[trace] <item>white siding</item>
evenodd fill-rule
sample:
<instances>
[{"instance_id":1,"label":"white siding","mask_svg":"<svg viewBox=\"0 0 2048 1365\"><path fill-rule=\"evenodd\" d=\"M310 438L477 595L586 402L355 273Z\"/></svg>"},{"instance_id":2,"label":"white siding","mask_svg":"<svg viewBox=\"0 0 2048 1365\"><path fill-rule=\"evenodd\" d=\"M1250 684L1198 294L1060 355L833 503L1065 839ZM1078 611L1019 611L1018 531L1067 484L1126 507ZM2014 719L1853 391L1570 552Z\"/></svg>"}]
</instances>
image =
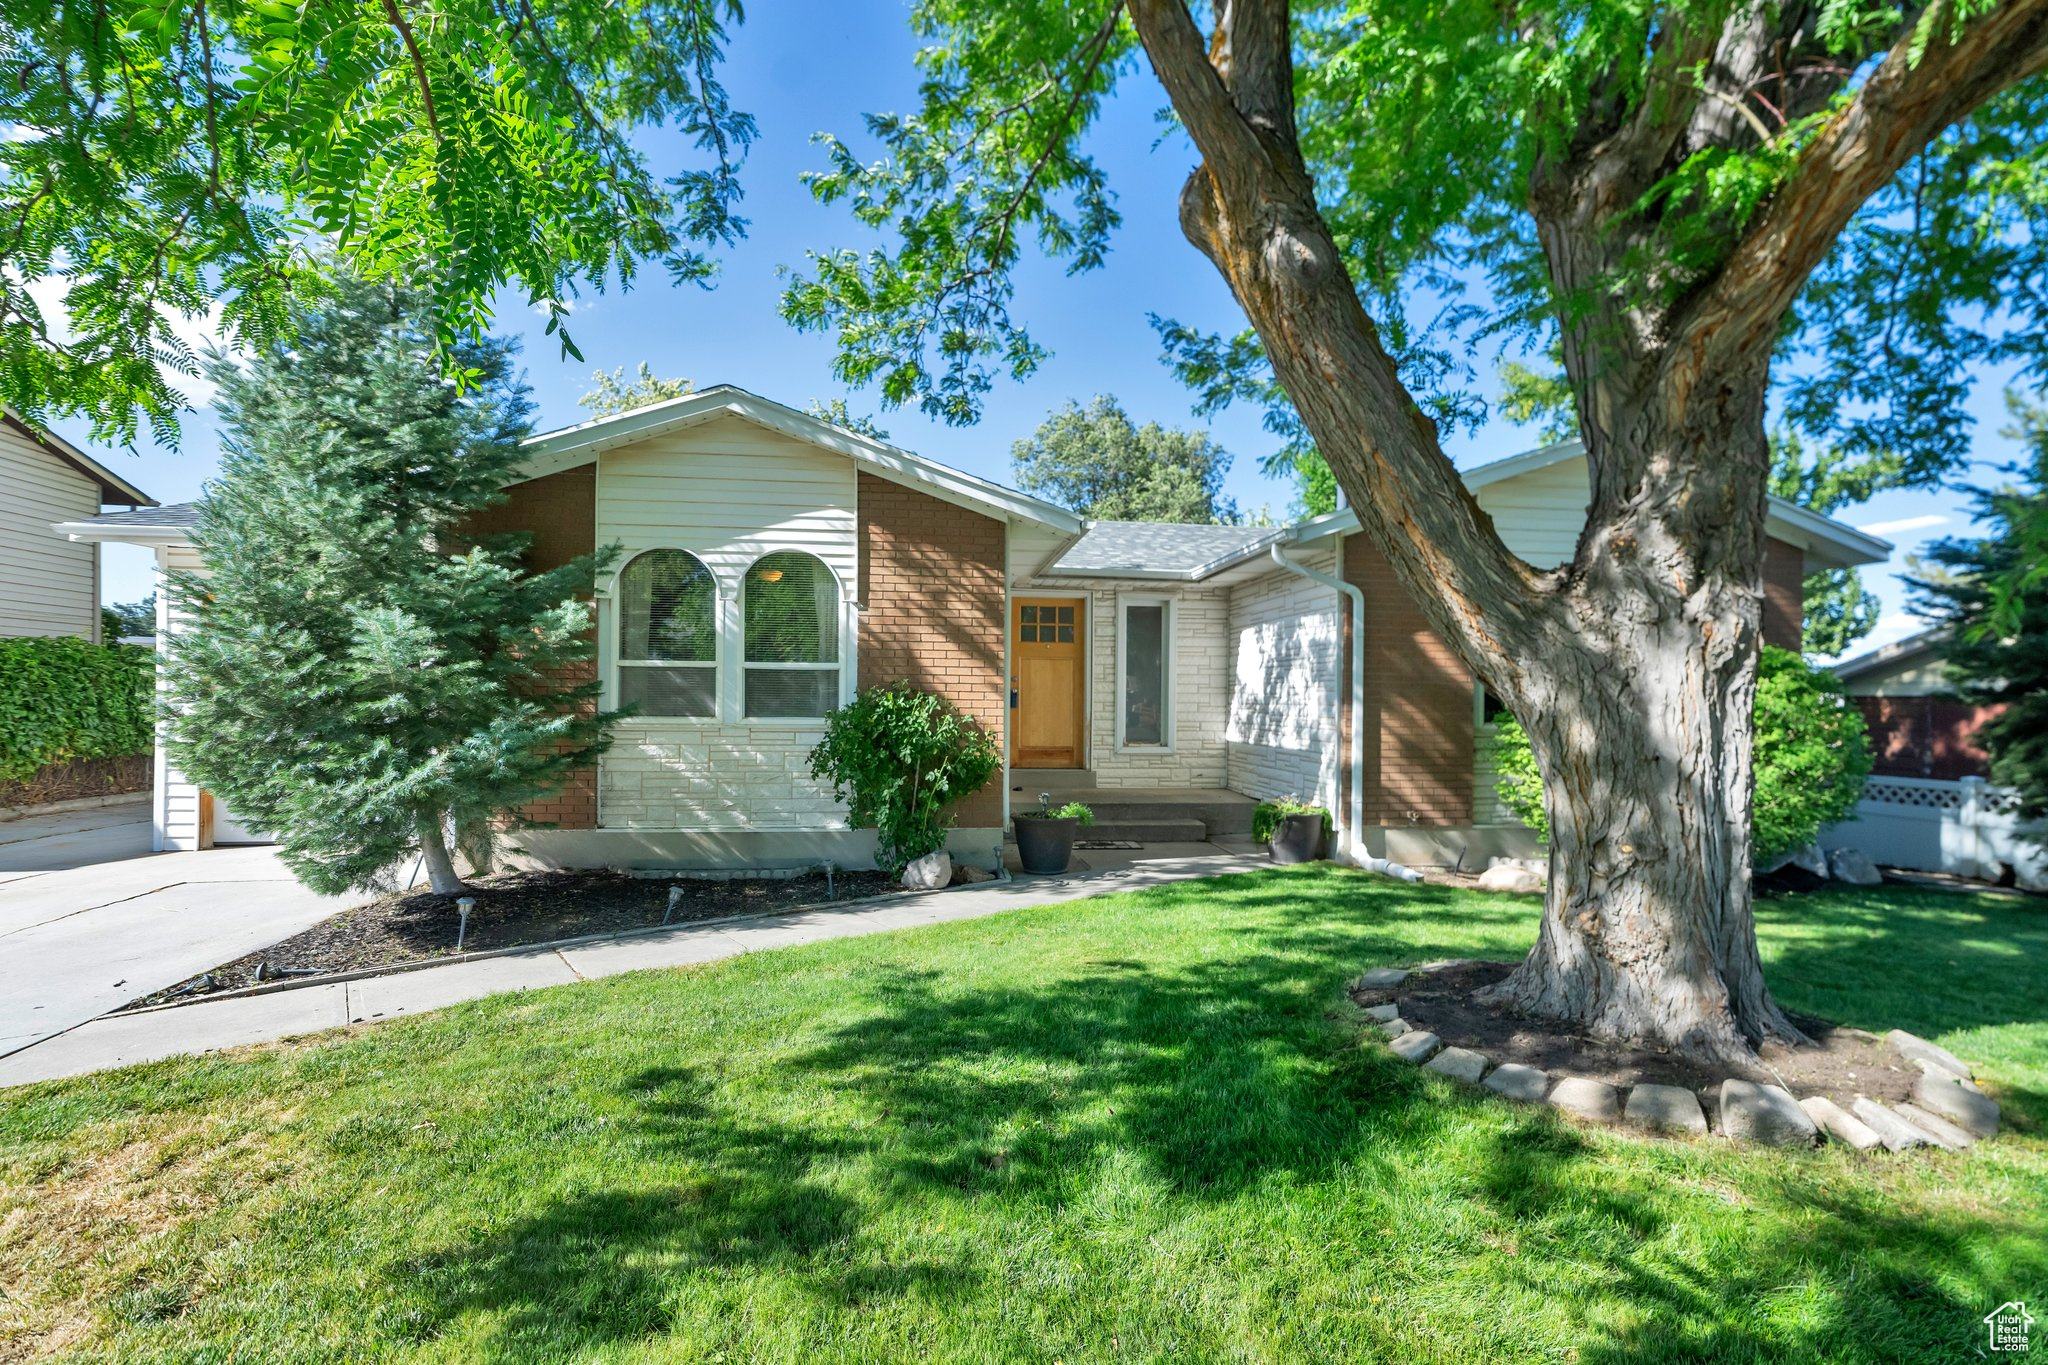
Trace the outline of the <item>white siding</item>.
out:
<instances>
[{"instance_id":1,"label":"white siding","mask_svg":"<svg viewBox=\"0 0 2048 1365\"><path fill-rule=\"evenodd\" d=\"M1055 552L1070 541L1072 537L1052 527L1034 522L1020 520L1012 523L1009 532L1009 557L1012 582L1020 584L1031 579Z\"/></svg>"},{"instance_id":2,"label":"white siding","mask_svg":"<svg viewBox=\"0 0 2048 1365\"><path fill-rule=\"evenodd\" d=\"M620 725L613 749L599 763L598 824L603 828L642 830L748 830L845 829L845 813L826 788L809 777L806 755L823 732L821 721L745 721L741 715L737 617L743 573L759 556L775 550L802 549L820 557L838 574L842 588L842 695L848 695L855 675L851 600L857 584L856 470L850 460L732 416L599 455L596 494L596 539L600 546L617 540L624 548L621 564L639 550L671 546L695 553L718 579L723 615L719 719L637 719ZM608 655L617 630L602 631L609 687L615 704L616 684Z\"/></svg>"},{"instance_id":3,"label":"white siding","mask_svg":"<svg viewBox=\"0 0 2048 1365\"><path fill-rule=\"evenodd\" d=\"M96 640L98 633L98 546L72 541L52 530L53 523L78 520L99 513L99 483L24 435L10 422L0 422L0 636L74 635Z\"/></svg>"},{"instance_id":4,"label":"white siding","mask_svg":"<svg viewBox=\"0 0 2048 1365\"><path fill-rule=\"evenodd\" d=\"M1494 520L1498 532L1509 549L1537 569L1551 569L1572 558L1590 503L1589 471L1583 455L1483 487L1474 494L1479 504Z\"/></svg>"},{"instance_id":5,"label":"white siding","mask_svg":"<svg viewBox=\"0 0 2048 1365\"><path fill-rule=\"evenodd\" d=\"M1232 588L1229 601L1231 689L1228 722L1228 787L1262 801L1294 795L1339 811L1337 703L1342 687L1341 599L1337 591L1281 570ZM1336 574L1337 551L1297 556L1305 566Z\"/></svg>"},{"instance_id":6,"label":"white siding","mask_svg":"<svg viewBox=\"0 0 2048 1365\"><path fill-rule=\"evenodd\" d=\"M200 845L200 790L169 760L163 745L163 728L160 723L155 765L157 848L174 852L196 850ZM188 545L176 544L159 549L157 590L159 667L156 686L160 697L168 690L160 652L168 647L186 613L170 591L163 572L204 572L204 565L197 552Z\"/></svg>"}]
</instances>

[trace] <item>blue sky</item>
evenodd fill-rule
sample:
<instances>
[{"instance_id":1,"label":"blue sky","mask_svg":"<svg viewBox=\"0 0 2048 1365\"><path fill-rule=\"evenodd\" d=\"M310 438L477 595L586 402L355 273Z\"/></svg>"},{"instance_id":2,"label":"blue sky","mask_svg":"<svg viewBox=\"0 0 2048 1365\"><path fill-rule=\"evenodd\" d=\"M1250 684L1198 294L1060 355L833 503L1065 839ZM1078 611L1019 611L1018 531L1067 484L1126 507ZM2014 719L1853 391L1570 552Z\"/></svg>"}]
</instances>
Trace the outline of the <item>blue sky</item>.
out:
<instances>
[{"instance_id":1,"label":"blue sky","mask_svg":"<svg viewBox=\"0 0 2048 1365\"><path fill-rule=\"evenodd\" d=\"M873 413L899 445L984 476L1008 482L1010 445L1066 400L1113 392L1136 419L1192 426L1188 395L1161 363L1148 311L1220 330L1239 327L1241 319L1218 275L1180 236L1174 205L1193 153L1179 138L1159 144L1154 112L1163 101L1147 72L1132 75L1093 133L1093 149L1107 168L1125 219L1106 268L1076 278L1040 261L1021 272L1015 309L1054 356L1027 384L999 384L978 427L953 430L907 409L883 413L872 393L846 393L832 380L830 337L797 335L777 318L778 266L802 264L805 250L863 244L859 231L843 210L814 205L797 177L823 163L809 137L827 128L852 139L864 111L910 108L915 102L914 41L899 5L853 1L755 6L733 42L724 77L735 104L755 114L762 133L745 171L750 237L725 257L721 281L713 291L670 288L657 267L633 291L585 294L571 322L585 362L565 359L517 297L499 312L500 329L526 337L525 361L543 429L575 422L593 370L649 364L656 374L738 385L792 405L844 395L855 411ZM163 502L190 501L216 469L217 429L204 411L188 415L181 451L101 452L107 461ZM1890 493L1842 517L1899 543L1893 566L1920 541L1967 529L1963 500L1951 492ZM1233 411L1211 425L1214 435L1236 458L1226 488L1244 510L1286 511L1293 491L1258 474L1258 458L1271 446L1252 411ZM1498 421L1450 443L1461 468L1514 453L1535 443L1533 432ZM1987 375L1974 396L1979 457L1992 465L2012 459L2011 445L1995 434L2003 424L2002 375ZM151 590L149 559L129 546L106 548L104 582L108 600L131 600ZM1886 604L1887 619L1871 644L1911 632L1900 587L1890 574L1869 575ZM656 134L645 141L659 162L684 156L680 140ZM75 441L85 434L76 423L58 424Z\"/></svg>"}]
</instances>

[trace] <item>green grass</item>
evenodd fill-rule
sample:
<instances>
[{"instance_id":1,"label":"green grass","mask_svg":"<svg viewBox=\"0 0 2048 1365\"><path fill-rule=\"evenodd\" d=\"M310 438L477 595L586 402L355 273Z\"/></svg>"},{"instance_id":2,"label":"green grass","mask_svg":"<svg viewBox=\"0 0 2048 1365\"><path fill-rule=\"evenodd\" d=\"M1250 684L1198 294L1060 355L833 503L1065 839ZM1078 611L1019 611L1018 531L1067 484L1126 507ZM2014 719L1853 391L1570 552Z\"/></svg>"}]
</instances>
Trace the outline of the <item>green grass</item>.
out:
<instances>
[{"instance_id":1,"label":"green grass","mask_svg":"<svg viewBox=\"0 0 2048 1365\"><path fill-rule=\"evenodd\" d=\"M1274 871L493 1000L337 1037L6 1093L0 1111L0 1358L42 1351L108 1360L1346 1361L1927 1361L1977 1358L1981 1315L2008 1299L2048 1300L2048 912L2010 899L1889 891L1784 899L1761 910L1772 977L1787 1004L1872 1029L1904 1025L1971 1057L2006 1106L2008 1132L1967 1155L1774 1154L1585 1131L1403 1067L1362 1036L1343 984L1365 965L1523 951L1534 930L1530 903L1392 883L1326 867Z\"/></svg>"}]
</instances>

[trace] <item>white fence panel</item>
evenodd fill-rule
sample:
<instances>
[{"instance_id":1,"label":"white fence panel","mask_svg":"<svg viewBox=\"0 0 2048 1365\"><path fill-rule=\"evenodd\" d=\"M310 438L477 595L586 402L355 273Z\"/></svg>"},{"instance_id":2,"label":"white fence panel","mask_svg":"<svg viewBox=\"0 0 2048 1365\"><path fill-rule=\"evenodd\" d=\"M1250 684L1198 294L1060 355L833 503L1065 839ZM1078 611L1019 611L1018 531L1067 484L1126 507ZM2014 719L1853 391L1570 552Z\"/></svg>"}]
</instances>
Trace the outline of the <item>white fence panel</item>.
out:
<instances>
[{"instance_id":1,"label":"white fence panel","mask_svg":"<svg viewBox=\"0 0 2048 1365\"><path fill-rule=\"evenodd\" d=\"M2022 884L2039 889L2048 885L2048 855L2039 844L2020 837L2017 794L1974 776L1953 781L1884 776L1869 779L1855 817L1821 831L1819 842L1824 849L1856 848L1881 865L1998 881L2011 866Z\"/></svg>"}]
</instances>

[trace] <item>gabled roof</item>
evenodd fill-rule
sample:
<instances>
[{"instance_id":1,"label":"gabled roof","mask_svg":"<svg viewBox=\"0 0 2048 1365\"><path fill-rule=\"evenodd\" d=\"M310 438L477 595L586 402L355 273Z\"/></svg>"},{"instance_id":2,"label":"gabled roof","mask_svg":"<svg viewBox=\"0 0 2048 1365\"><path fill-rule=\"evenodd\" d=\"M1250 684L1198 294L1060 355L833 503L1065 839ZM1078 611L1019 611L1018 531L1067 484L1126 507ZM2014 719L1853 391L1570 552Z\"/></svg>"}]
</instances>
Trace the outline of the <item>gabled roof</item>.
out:
<instances>
[{"instance_id":1,"label":"gabled roof","mask_svg":"<svg viewBox=\"0 0 2048 1365\"><path fill-rule=\"evenodd\" d=\"M1809 570L1852 567L1886 562L1894 546L1889 542L1773 495L1767 504L1767 534L1803 550ZM1542 447L1467 470L1461 475L1467 487L1475 491L1585 456L1583 443L1575 439ZM1296 524L1292 539L1298 544L1329 535L1348 533L1359 528L1355 510L1344 509Z\"/></svg>"},{"instance_id":2,"label":"gabled roof","mask_svg":"<svg viewBox=\"0 0 2048 1365\"><path fill-rule=\"evenodd\" d=\"M1041 572L1041 576L1080 576L1134 578L1197 582L1264 552L1266 547L1287 534L1287 528L1110 521L1090 522L1082 536Z\"/></svg>"},{"instance_id":3,"label":"gabled roof","mask_svg":"<svg viewBox=\"0 0 2048 1365\"><path fill-rule=\"evenodd\" d=\"M522 445L531 453L525 466L526 478L536 478L592 462L601 452L732 414L849 458L889 479L1005 520L1020 519L1043 524L1070 535L1082 531L1083 520L1063 507L966 473L731 385L715 385L702 391L529 438Z\"/></svg>"},{"instance_id":4,"label":"gabled roof","mask_svg":"<svg viewBox=\"0 0 2048 1365\"><path fill-rule=\"evenodd\" d=\"M1876 673L1911 665L1934 653L1949 639L1950 631L1947 626L1935 626L1835 664L1831 670L1840 681L1847 682Z\"/></svg>"},{"instance_id":5,"label":"gabled roof","mask_svg":"<svg viewBox=\"0 0 2048 1365\"><path fill-rule=\"evenodd\" d=\"M199 510L197 502L156 506L124 512L101 514L75 521L55 524L53 529L73 540L108 541L154 544L179 542L187 539L190 528L196 524Z\"/></svg>"},{"instance_id":6,"label":"gabled roof","mask_svg":"<svg viewBox=\"0 0 2048 1365\"><path fill-rule=\"evenodd\" d=\"M14 427L34 443L45 449L55 458L71 466L98 483L99 502L104 503L125 503L135 506L155 506L155 500L56 433L34 426L11 407L0 408L0 420Z\"/></svg>"}]
</instances>

